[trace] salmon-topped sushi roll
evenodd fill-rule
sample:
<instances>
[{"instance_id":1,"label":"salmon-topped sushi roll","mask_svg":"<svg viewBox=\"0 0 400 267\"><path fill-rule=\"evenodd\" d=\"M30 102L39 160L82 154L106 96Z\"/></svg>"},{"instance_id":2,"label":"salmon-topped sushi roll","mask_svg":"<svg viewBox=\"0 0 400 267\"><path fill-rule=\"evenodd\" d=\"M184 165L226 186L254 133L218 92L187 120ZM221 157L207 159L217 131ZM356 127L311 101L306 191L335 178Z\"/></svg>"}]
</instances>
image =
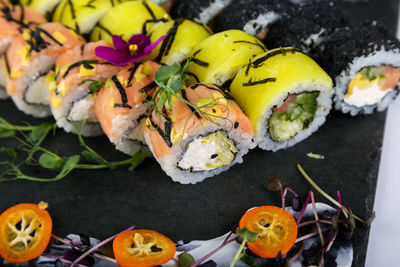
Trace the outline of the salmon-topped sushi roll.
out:
<instances>
[{"instance_id":1,"label":"salmon-topped sushi roll","mask_svg":"<svg viewBox=\"0 0 400 267\"><path fill-rule=\"evenodd\" d=\"M68 132L77 133L78 129L76 123L81 124L79 129L82 135L87 136L94 136L102 134L101 128L95 113L94 105L97 93L104 85L109 78L121 71L122 67L113 65L96 56L95 49L100 46L109 46L105 41L90 43L77 46L63 54L56 60L56 71L52 74L48 75L49 85L49 95L51 111L57 122L58 126Z\"/></svg>"},{"instance_id":2,"label":"salmon-topped sushi roll","mask_svg":"<svg viewBox=\"0 0 400 267\"><path fill-rule=\"evenodd\" d=\"M29 8L20 6L21 5L11 6L7 1L0 1L0 57L1 59L11 44L14 37L19 35L26 29L30 27L35 24L42 23L46 22L45 18L33 10ZM4 72L6 71L4 64L0 64L0 99L4 99L8 97L5 90L5 76Z\"/></svg>"},{"instance_id":3,"label":"salmon-topped sushi roll","mask_svg":"<svg viewBox=\"0 0 400 267\"><path fill-rule=\"evenodd\" d=\"M117 149L129 155L133 155L144 146L143 128L145 120L144 118L148 115L149 106L144 102L147 97L152 96L157 86L154 80L154 76L161 65L148 61L140 65L128 65L119 73L111 78L99 92L95 102L95 109L97 117L105 133Z\"/></svg>"},{"instance_id":4,"label":"salmon-topped sushi roll","mask_svg":"<svg viewBox=\"0 0 400 267\"><path fill-rule=\"evenodd\" d=\"M61 24L57 23L45 23L43 25L27 29L20 35L14 38L12 46L8 49L3 61L6 67L6 82L7 92L20 110L36 117L46 117L51 114L49 106L46 76L54 66L56 59L64 52L77 45L84 43L82 38Z\"/></svg>"},{"instance_id":5,"label":"salmon-topped sushi roll","mask_svg":"<svg viewBox=\"0 0 400 267\"><path fill-rule=\"evenodd\" d=\"M185 184L194 184L228 169L236 163L242 163L242 158L249 150L255 146L252 140L253 134L253 128L251 123L234 101L227 98L219 88L211 84L199 84L183 89L179 92L180 96L185 102L178 98L172 97L171 102L172 108L167 102L160 111L162 115L154 111L146 121L145 138L147 144L164 171L175 181Z\"/></svg>"}]
</instances>

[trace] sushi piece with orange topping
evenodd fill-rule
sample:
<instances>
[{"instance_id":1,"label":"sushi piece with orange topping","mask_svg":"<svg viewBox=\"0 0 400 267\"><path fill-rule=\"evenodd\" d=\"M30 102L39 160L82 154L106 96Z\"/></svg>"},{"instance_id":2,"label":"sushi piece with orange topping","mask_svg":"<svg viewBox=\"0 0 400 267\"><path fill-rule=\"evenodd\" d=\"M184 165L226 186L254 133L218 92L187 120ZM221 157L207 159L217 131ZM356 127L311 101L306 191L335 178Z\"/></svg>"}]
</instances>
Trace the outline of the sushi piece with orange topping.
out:
<instances>
[{"instance_id":1,"label":"sushi piece with orange topping","mask_svg":"<svg viewBox=\"0 0 400 267\"><path fill-rule=\"evenodd\" d=\"M0 1L0 58L2 58L7 50L10 46L14 37L18 36L26 29L30 27L35 24L41 23L45 23L46 19L42 16L33 10L29 8L20 6L21 5L12 6L6 1ZM8 97L5 87L5 70L6 72L5 64L0 64L0 99L4 99Z\"/></svg>"},{"instance_id":2,"label":"sushi piece with orange topping","mask_svg":"<svg viewBox=\"0 0 400 267\"><path fill-rule=\"evenodd\" d=\"M54 73L49 74L47 78L50 82L48 87L51 111L57 122L58 126L68 132L77 133L79 130L83 136L94 136L102 134L101 128L95 112L95 100L98 92L104 85L109 78L121 71L122 67L113 65L96 56L95 51L98 46L109 46L105 41L99 41L77 46L63 54L57 59Z\"/></svg>"},{"instance_id":3,"label":"sushi piece with orange topping","mask_svg":"<svg viewBox=\"0 0 400 267\"><path fill-rule=\"evenodd\" d=\"M61 24L57 23L45 23L45 24L24 30L22 34L14 38L12 45L7 51L6 55L4 56L3 61L6 67L6 81L7 93L9 94L19 110L36 117L46 117L51 115L48 100L47 85L46 76L54 66L56 59L64 52L78 45L85 43L83 39L72 31Z\"/></svg>"},{"instance_id":4,"label":"sushi piece with orange topping","mask_svg":"<svg viewBox=\"0 0 400 267\"><path fill-rule=\"evenodd\" d=\"M156 89L157 85L154 81L154 75L160 67L160 65L151 61L138 65L129 65L116 75L111 78L99 92L95 102L95 110L98 119L104 132L117 149L129 155L133 155L144 146L143 130L145 118L148 114L149 107L144 102L147 97L151 97Z\"/></svg>"},{"instance_id":5,"label":"sushi piece with orange topping","mask_svg":"<svg viewBox=\"0 0 400 267\"><path fill-rule=\"evenodd\" d=\"M175 181L184 184L192 184L203 181L205 178L213 176L227 170L236 163L242 163L243 157L254 145L253 140L253 127L250 121L244 114L236 103L228 98L219 88L211 84L197 84L197 85L179 90L179 97L171 97L171 108L167 102L160 110L161 114L154 111L147 120L144 132L146 142L164 171Z\"/></svg>"}]
</instances>

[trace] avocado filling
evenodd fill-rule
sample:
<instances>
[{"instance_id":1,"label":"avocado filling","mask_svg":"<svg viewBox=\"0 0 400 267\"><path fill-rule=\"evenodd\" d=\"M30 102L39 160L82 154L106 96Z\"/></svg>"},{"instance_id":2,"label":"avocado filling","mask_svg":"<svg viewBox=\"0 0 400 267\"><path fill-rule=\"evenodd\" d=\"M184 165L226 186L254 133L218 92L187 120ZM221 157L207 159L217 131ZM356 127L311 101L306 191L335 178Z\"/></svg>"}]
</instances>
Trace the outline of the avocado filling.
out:
<instances>
[{"instance_id":1,"label":"avocado filling","mask_svg":"<svg viewBox=\"0 0 400 267\"><path fill-rule=\"evenodd\" d=\"M313 121L317 108L317 104L316 100L320 94L316 92L314 93L303 93L296 95L289 95L281 105L273 109L272 114L269 119L269 132L273 141L278 142L286 142L300 132L309 126L309 124Z\"/></svg>"},{"instance_id":2,"label":"avocado filling","mask_svg":"<svg viewBox=\"0 0 400 267\"><path fill-rule=\"evenodd\" d=\"M376 104L382 100L388 93L394 91L399 83L400 77L400 68L389 65L382 65L380 66L368 66L361 69L356 75L353 80L349 83L347 92L346 92L344 100L347 104L352 105L357 107L361 107L367 105L372 105Z\"/></svg>"},{"instance_id":3,"label":"avocado filling","mask_svg":"<svg viewBox=\"0 0 400 267\"><path fill-rule=\"evenodd\" d=\"M218 131L203 137L198 137L196 138L186 146L186 150L181 159L178 163L178 167L184 170L190 170L191 172L212 170L218 168L228 165L234 160L235 156L238 151L234 144L233 140L229 139L225 131Z\"/></svg>"}]
</instances>

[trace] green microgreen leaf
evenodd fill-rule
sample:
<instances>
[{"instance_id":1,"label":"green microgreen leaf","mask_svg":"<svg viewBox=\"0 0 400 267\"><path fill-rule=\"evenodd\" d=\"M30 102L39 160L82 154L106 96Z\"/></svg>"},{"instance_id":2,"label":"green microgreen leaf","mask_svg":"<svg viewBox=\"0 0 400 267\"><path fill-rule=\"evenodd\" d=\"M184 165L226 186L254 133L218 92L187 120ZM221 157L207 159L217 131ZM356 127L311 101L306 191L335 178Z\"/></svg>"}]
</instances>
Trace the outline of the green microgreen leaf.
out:
<instances>
[{"instance_id":1,"label":"green microgreen leaf","mask_svg":"<svg viewBox=\"0 0 400 267\"><path fill-rule=\"evenodd\" d=\"M170 79L172 77L176 75L177 74L181 73L181 65L177 64L176 64L172 66L164 66L160 67L158 71L156 73L154 78L158 85L160 83L166 85Z\"/></svg>"},{"instance_id":2,"label":"green microgreen leaf","mask_svg":"<svg viewBox=\"0 0 400 267\"><path fill-rule=\"evenodd\" d=\"M184 81L180 80L173 80L171 83L171 89L176 93L185 85Z\"/></svg>"},{"instance_id":3,"label":"green microgreen leaf","mask_svg":"<svg viewBox=\"0 0 400 267\"><path fill-rule=\"evenodd\" d=\"M243 227L237 231L237 235L243 239L245 239L250 242L255 242L257 238L257 233L250 231L247 227Z\"/></svg>"},{"instance_id":4,"label":"green microgreen leaf","mask_svg":"<svg viewBox=\"0 0 400 267\"><path fill-rule=\"evenodd\" d=\"M89 91L92 93L96 93L105 86L105 83L97 80L89 79L85 79L78 84L81 85L82 85L87 82L91 82L91 83L88 87Z\"/></svg>"},{"instance_id":5,"label":"green microgreen leaf","mask_svg":"<svg viewBox=\"0 0 400 267\"><path fill-rule=\"evenodd\" d=\"M190 254L186 252L181 254L178 257L178 262L180 267L188 267L192 266L195 262L195 260L191 254L190 256Z\"/></svg>"},{"instance_id":6,"label":"green microgreen leaf","mask_svg":"<svg viewBox=\"0 0 400 267\"><path fill-rule=\"evenodd\" d=\"M1 147L0 151L14 158L15 158L19 155L20 151L19 150L15 148Z\"/></svg>"},{"instance_id":7,"label":"green microgreen leaf","mask_svg":"<svg viewBox=\"0 0 400 267\"><path fill-rule=\"evenodd\" d=\"M82 150L81 154L86 160L92 163L103 164L105 163L104 160L105 159L98 154L93 151L87 150L87 149L83 151Z\"/></svg>"},{"instance_id":8,"label":"green microgreen leaf","mask_svg":"<svg viewBox=\"0 0 400 267\"><path fill-rule=\"evenodd\" d=\"M7 138L14 137L16 133L16 131L14 130L4 129L0 129L0 138Z\"/></svg>"},{"instance_id":9,"label":"green microgreen leaf","mask_svg":"<svg viewBox=\"0 0 400 267\"><path fill-rule=\"evenodd\" d=\"M150 152L144 153L141 151L137 151L131 159L131 164L129 168L129 171L132 172L147 158L151 156L153 154Z\"/></svg>"},{"instance_id":10,"label":"green microgreen leaf","mask_svg":"<svg viewBox=\"0 0 400 267\"><path fill-rule=\"evenodd\" d=\"M39 164L44 168L48 169L57 170L61 169L64 165L65 164L65 160L62 159L51 154L45 153L44 153L40 156L39 160Z\"/></svg>"},{"instance_id":11,"label":"green microgreen leaf","mask_svg":"<svg viewBox=\"0 0 400 267\"><path fill-rule=\"evenodd\" d=\"M246 264L250 266L253 266L255 261L254 257L252 256L247 255L246 253L242 253L240 257L240 260Z\"/></svg>"}]
</instances>

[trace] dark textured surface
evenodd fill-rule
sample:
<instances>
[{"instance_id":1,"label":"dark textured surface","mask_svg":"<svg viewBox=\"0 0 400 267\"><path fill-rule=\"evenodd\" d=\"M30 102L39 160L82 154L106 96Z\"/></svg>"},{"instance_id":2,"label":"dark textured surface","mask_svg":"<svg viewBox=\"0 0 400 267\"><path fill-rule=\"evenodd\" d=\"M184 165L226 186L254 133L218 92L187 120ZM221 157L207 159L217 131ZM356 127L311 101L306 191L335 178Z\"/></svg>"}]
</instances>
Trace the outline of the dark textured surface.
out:
<instances>
[{"instance_id":1,"label":"dark textured surface","mask_svg":"<svg viewBox=\"0 0 400 267\"><path fill-rule=\"evenodd\" d=\"M318 184L334 197L336 190L341 190L343 201L351 206L356 214L366 219L372 211L380 153L385 114L381 113L366 117L352 117L334 113L329 116L326 124L310 138L292 148L274 153L262 151L257 149L245 156L243 164L235 166L228 171L197 185L181 185L173 182L161 170L154 159L149 159L132 174L125 169L97 171L75 171L68 177L58 182L46 184L23 181L0 183L0 211L20 202L37 202L44 200L49 202L49 210L54 220L54 233L61 236L70 233L83 233L103 239L132 225L142 228L156 229L175 240L209 239L225 233L236 223L247 209L254 206L270 204L280 205L279 194L269 193L266 189L267 177L272 175L278 177L304 196L311 187L296 170L296 164L300 162ZM60 129L57 135L46 142L46 146L65 155L77 153L81 150L75 136L63 133ZM384 9L380 7L392 5L390 1L381 1L374 4L366 3L364 11L357 11L365 17L385 16L385 19L395 25L396 11ZM355 248L354 266L363 266L366 251L368 236L368 229L358 229L352 242ZM125 157L114 150L105 137L87 139L89 143L109 159L120 159ZM0 101L0 114L15 123L21 121L33 121L27 116L17 111L11 101ZM323 154L326 158L322 160L310 159L305 154L309 152ZM1 146L10 146L10 141L0 140ZM385 10L386 13L375 14L373 10ZM318 193L317 200L325 201Z\"/></svg>"}]
</instances>

